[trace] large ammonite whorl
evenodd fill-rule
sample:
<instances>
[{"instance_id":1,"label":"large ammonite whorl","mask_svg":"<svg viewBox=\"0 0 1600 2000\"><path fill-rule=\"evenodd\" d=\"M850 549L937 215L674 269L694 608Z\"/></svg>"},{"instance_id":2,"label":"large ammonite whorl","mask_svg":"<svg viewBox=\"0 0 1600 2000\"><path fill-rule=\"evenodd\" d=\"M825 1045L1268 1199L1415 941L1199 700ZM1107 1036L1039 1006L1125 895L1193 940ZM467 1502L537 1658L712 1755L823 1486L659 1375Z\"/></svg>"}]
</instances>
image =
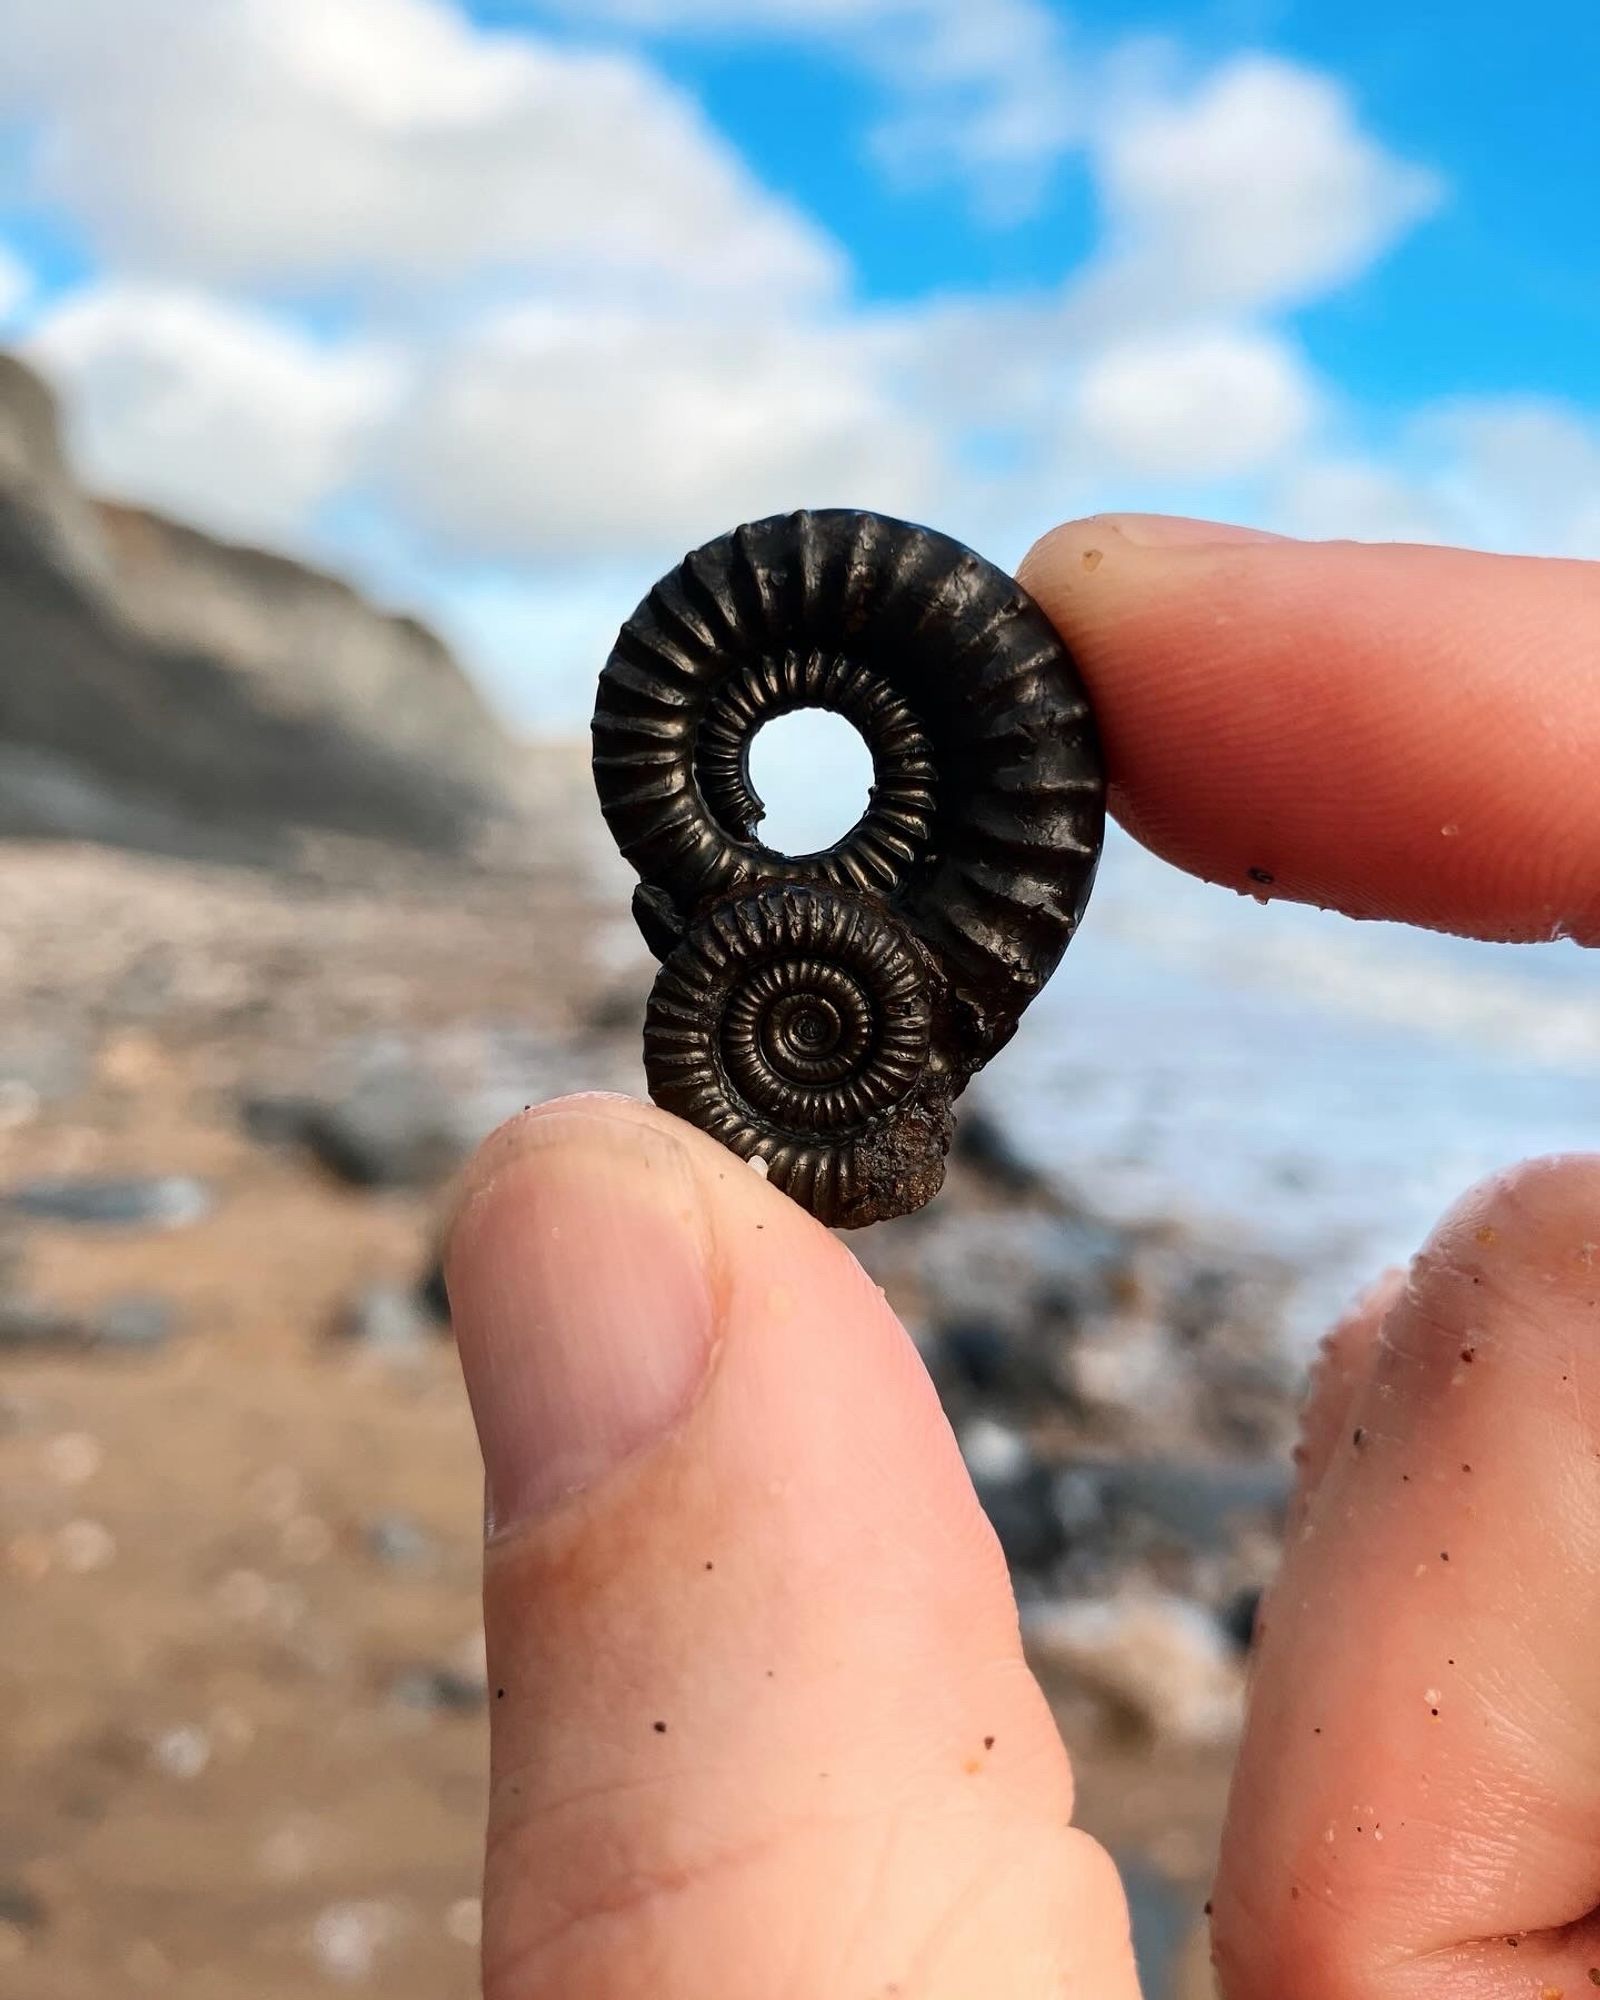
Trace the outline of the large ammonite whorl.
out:
<instances>
[{"instance_id":1,"label":"large ammonite whorl","mask_svg":"<svg viewBox=\"0 0 1600 2000\"><path fill-rule=\"evenodd\" d=\"M594 765L603 811L623 853L641 877L634 914L662 965L647 1013L644 1054L653 1096L748 1158L826 1222L852 1227L920 1207L941 1185L953 1097L1006 1040L1069 944L1089 895L1104 833L1104 785L1095 730L1078 674L1059 635L1018 583L945 535L869 514L833 511L778 517L743 527L694 553L653 591L624 628L602 676L594 725ZM801 706L834 709L857 726L874 756L873 794L858 824L827 851L787 857L757 839L763 808L750 783L749 744L766 721Z\"/></svg>"}]
</instances>

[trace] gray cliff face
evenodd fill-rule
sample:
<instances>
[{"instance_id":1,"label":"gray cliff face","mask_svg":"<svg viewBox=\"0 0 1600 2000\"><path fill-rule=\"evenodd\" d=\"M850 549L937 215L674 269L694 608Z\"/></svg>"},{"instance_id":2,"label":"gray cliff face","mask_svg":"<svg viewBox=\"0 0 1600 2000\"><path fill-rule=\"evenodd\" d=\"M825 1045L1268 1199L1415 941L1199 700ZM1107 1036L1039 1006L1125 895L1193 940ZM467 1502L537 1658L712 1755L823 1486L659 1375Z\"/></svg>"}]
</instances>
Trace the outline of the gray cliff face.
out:
<instances>
[{"instance_id":1,"label":"gray cliff face","mask_svg":"<svg viewBox=\"0 0 1600 2000\"><path fill-rule=\"evenodd\" d=\"M0 350L0 505L28 516L43 555L89 590L104 589L109 583L109 562L93 503L78 487L66 457L56 399L45 383L16 358Z\"/></svg>"},{"instance_id":2,"label":"gray cliff face","mask_svg":"<svg viewBox=\"0 0 1600 2000\"><path fill-rule=\"evenodd\" d=\"M488 823L511 812L522 761L441 641L415 621L378 610L340 581L282 558L228 545L144 511L90 499L75 482L63 451L58 413L48 388L21 363L0 354L0 836L99 839L130 846L243 858L267 854L297 830L324 830L446 850L468 846Z\"/></svg>"}]
</instances>

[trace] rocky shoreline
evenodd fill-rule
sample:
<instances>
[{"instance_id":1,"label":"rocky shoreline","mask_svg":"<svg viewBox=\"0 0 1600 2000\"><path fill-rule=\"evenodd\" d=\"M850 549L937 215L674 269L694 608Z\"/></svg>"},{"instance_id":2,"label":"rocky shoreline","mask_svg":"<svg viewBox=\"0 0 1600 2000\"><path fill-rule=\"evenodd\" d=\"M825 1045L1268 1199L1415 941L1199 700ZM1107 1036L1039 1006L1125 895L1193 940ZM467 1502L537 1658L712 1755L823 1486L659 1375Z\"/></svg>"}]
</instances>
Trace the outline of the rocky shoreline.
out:
<instances>
[{"instance_id":1,"label":"rocky shoreline","mask_svg":"<svg viewBox=\"0 0 1600 2000\"><path fill-rule=\"evenodd\" d=\"M49 387L16 357L0 357L0 837L79 838L204 859L288 860L305 828L443 853L468 851L488 828L517 818L529 778L521 754L442 641L415 619L371 604L345 581L284 557L220 541L193 528L86 492L68 459L61 414Z\"/></svg>"},{"instance_id":2,"label":"rocky shoreline","mask_svg":"<svg viewBox=\"0 0 1600 2000\"><path fill-rule=\"evenodd\" d=\"M275 2000L326 1978L408 1996L469 1995L482 1742L473 1443L453 1367L435 1258L442 1190L468 1146L520 1103L573 1087L638 1088L637 1017L649 969L627 935L624 898L580 854L581 770L569 754L548 765L546 837L496 861L420 861L356 843L310 847L278 871L154 859L83 846L0 846L0 1384L0 1581L11 1644L0 1667L0 1756L15 1778L0 1816L0 1959L16 1958L39 2000L90 1990ZM1282 1337L1292 1271L1173 1226L1114 1223L1036 1172L975 1106L965 1108L947 1191L930 1210L852 1240L925 1354L1016 1578L1026 1634L1081 1768L1085 1817L1129 1867L1152 2000L1162 2000L1205 1888L1253 1612L1281 1527L1298 1372ZM194 1856L178 1903L171 1854Z\"/></svg>"}]
</instances>

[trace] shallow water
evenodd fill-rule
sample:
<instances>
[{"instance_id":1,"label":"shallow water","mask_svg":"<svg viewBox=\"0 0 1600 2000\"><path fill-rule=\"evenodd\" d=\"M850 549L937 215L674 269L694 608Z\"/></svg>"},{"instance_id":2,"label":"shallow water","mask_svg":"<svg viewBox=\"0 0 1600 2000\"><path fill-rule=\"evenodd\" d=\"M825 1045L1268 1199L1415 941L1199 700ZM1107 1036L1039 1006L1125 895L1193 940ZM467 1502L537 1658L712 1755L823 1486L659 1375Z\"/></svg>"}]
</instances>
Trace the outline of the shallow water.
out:
<instances>
[{"instance_id":1,"label":"shallow water","mask_svg":"<svg viewBox=\"0 0 1600 2000\"><path fill-rule=\"evenodd\" d=\"M1449 1202L1476 1178L1534 1153L1600 1146L1600 963L1570 944L1514 948L1444 938L1241 897L1185 879L1113 832L1099 886L1078 942L980 1088L1022 1143L1098 1200L1121 1213L1178 1212L1261 1238L1306 1266L1301 1331L1307 1336L1377 1269L1408 1257Z\"/></svg>"}]
</instances>

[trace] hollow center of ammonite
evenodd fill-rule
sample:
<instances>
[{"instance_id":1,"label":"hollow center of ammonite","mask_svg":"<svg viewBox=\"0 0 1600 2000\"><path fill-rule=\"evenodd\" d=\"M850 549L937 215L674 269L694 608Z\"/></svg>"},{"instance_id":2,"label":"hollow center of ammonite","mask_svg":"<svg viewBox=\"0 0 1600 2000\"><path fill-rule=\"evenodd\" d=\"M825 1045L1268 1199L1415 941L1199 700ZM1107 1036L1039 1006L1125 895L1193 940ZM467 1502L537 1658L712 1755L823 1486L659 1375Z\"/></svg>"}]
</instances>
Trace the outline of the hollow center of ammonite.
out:
<instances>
[{"instance_id":1,"label":"hollow center of ammonite","mask_svg":"<svg viewBox=\"0 0 1600 2000\"><path fill-rule=\"evenodd\" d=\"M790 857L823 853L842 841L863 820L870 806L875 774L872 752L854 722L831 710L809 704L761 721L745 747L745 766L751 799L760 809L759 840L769 849Z\"/></svg>"},{"instance_id":2,"label":"hollow center of ammonite","mask_svg":"<svg viewBox=\"0 0 1600 2000\"><path fill-rule=\"evenodd\" d=\"M897 885L918 861L931 835L938 782L928 735L907 700L875 667L831 654L801 650L754 658L735 665L711 692L694 731L692 774L705 810L718 833L755 853L757 869L769 873L773 865L845 888L881 893ZM741 874L752 866L749 850L738 858Z\"/></svg>"}]
</instances>

